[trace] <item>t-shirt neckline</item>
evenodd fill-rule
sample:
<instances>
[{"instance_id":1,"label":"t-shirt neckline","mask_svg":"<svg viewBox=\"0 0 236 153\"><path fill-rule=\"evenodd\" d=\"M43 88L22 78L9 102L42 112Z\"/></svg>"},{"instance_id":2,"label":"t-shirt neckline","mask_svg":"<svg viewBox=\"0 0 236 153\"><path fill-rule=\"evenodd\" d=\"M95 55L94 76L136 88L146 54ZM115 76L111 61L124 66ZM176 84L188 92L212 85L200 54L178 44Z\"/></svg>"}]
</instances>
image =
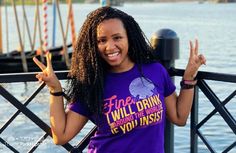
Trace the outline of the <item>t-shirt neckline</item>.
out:
<instances>
[{"instance_id":1,"label":"t-shirt neckline","mask_svg":"<svg viewBox=\"0 0 236 153\"><path fill-rule=\"evenodd\" d=\"M137 66L135 63L134 66L130 69L126 71L122 72L108 72L107 74L110 76L114 76L127 75L134 73L133 72L137 67Z\"/></svg>"}]
</instances>

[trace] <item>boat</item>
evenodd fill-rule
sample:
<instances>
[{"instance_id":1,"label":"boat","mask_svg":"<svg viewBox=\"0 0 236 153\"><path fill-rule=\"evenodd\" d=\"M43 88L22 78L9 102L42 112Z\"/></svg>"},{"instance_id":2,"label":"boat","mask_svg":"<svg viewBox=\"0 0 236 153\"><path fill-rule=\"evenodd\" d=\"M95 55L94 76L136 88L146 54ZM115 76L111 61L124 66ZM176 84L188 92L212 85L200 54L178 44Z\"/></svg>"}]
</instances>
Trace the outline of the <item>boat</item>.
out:
<instances>
[{"instance_id":1,"label":"boat","mask_svg":"<svg viewBox=\"0 0 236 153\"><path fill-rule=\"evenodd\" d=\"M8 54L1 54L0 57L0 74L5 73L23 73L24 71L22 63L21 53L19 51L15 50L13 51L12 51ZM52 55L52 64L53 68L55 71L64 70L68 70L68 67L64 59L63 50L63 46L59 46L59 47L50 48L49 51ZM36 72L41 71L37 65L33 62L32 58L35 57L39 59L40 61L40 54L37 53L37 50L33 51L25 51L25 55L27 64L28 72ZM68 55L70 59L72 55L72 44L68 44L70 45L67 45L68 49Z\"/></svg>"},{"instance_id":2,"label":"boat","mask_svg":"<svg viewBox=\"0 0 236 153\"><path fill-rule=\"evenodd\" d=\"M18 19L18 15L15 1L12 1L12 7L14 11L14 15L16 20L16 24L17 32L19 40L19 48L23 48L24 44L22 34L27 35L23 32L26 32L29 39L29 43L31 48L31 52L23 49L10 51L8 53L4 53L2 47L2 40L0 39L0 70L0 74L5 73L15 73L32 72L41 71L37 65L32 61L33 57L37 58L41 61L46 61L45 56L43 58L41 54L41 49L35 49L37 43L36 42L37 31L42 33L38 35L40 42L40 48L46 48L52 55L52 66L55 71L62 70L68 70L70 66L70 59L72 55L72 46L75 42L76 35L75 31L73 14L72 3L71 1L68 1L68 12L69 18L67 18L67 24L68 22L67 29L70 25L72 40L71 45L64 40L69 40L64 38L63 39L63 45L51 48L48 45L48 35L47 16L48 18L47 9L47 1L43 2L42 6L43 8L42 15L39 10L40 5L37 0L35 6L35 14L33 19L34 25L34 29L32 32L30 29L30 24L29 24L25 7L25 3L22 3L22 12L25 14L23 20L26 31L21 32L20 23ZM58 1L54 1L53 6L53 36L52 41L53 39L53 46L55 46L55 42L57 38L55 36L56 30L55 32L56 26L55 22L56 18L56 13L60 14L60 9ZM68 31L64 31L62 22L60 22L60 26L63 37L68 37ZM6 13L5 14L5 18L10 15L7 11L8 5L4 0L4 6L0 2L0 7L5 6ZM6 37L8 33L8 20L2 25L6 25ZM40 20L40 15L44 16L43 17L43 23L44 24L40 24L39 18ZM0 37L2 39L2 30L0 25ZM8 36L6 39L6 44L9 45L9 41ZM0 10L0 24L2 26L1 17L2 15ZM62 16L59 16L60 20L58 21L62 21ZM46 64L45 62L42 63Z\"/></svg>"}]
</instances>

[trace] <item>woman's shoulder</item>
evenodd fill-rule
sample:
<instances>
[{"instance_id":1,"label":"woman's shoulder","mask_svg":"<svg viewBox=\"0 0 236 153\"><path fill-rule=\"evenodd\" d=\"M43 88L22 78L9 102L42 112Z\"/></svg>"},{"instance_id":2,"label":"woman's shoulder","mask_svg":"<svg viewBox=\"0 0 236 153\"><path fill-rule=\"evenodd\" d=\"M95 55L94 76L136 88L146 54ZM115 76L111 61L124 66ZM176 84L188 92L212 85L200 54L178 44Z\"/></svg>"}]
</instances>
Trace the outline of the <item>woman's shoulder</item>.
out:
<instances>
[{"instance_id":1,"label":"woman's shoulder","mask_svg":"<svg viewBox=\"0 0 236 153\"><path fill-rule=\"evenodd\" d=\"M161 63L157 62L152 62L154 63L145 64L142 66L142 70L144 73L145 74L157 75L161 75L165 76L168 72L167 70Z\"/></svg>"}]
</instances>

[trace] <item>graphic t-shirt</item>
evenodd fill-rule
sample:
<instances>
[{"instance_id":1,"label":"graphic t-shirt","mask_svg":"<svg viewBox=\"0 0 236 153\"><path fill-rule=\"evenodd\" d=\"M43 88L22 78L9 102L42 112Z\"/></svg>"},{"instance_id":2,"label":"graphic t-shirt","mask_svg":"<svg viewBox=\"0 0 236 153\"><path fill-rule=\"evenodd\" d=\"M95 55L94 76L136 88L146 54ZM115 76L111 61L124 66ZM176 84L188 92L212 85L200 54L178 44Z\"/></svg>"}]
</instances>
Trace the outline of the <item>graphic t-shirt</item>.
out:
<instances>
[{"instance_id":1,"label":"graphic t-shirt","mask_svg":"<svg viewBox=\"0 0 236 153\"><path fill-rule=\"evenodd\" d=\"M166 110L164 98L170 95L175 91L175 87L165 68L160 63L155 63L151 64L146 64L142 66L143 76L139 71L136 65L130 70L122 73L108 73L105 80L104 97L103 105L104 107L102 119L97 124L98 128L96 134L91 139L88 148L88 153L164 153L164 130L165 126ZM95 120L94 116L88 113L87 108L78 102L69 105L69 109L87 117L94 122Z\"/></svg>"}]
</instances>

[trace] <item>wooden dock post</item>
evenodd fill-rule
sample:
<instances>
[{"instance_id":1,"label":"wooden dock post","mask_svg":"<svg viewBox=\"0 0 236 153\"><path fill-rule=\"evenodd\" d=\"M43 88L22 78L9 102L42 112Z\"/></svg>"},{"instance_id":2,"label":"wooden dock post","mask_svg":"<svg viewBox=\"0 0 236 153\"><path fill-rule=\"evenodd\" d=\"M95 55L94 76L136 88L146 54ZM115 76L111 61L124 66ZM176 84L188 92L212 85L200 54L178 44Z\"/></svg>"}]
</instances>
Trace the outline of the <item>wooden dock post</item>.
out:
<instances>
[{"instance_id":1,"label":"wooden dock post","mask_svg":"<svg viewBox=\"0 0 236 153\"><path fill-rule=\"evenodd\" d=\"M2 1L0 1L0 54L4 53L3 52L2 39L2 15L1 11L2 5Z\"/></svg>"},{"instance_id":2,"label":"wooden dock post","mask_svg":"<svg viewBox=\"0 0 236 153\"><path fill-rule=\"evenodd\" d=\"M66 36L64 32L62 19L59 5L59 0L56 1L56 6L58 14L59 19L59 23L62 35L63 41L63 47L64 59L67 67L70 68L70 63L71 65L69 57L68 52L66 41Z\"/></svg>"},{"instance_id":3,"label":"wooden dock post","mask_svg":"<svg viewBox=\"0 0 236 153\"><path fill-rule=\"evenodd\" d=\"M11 0L13 8L16 21L17 30L19 39L20 47L20 49L22 64L24 72L28 72L28 67L26 58L24 50L24 47L21 35L19 23L18 16L16 9L16 5L14 0Z\"/></svg>"}]
</instances>

